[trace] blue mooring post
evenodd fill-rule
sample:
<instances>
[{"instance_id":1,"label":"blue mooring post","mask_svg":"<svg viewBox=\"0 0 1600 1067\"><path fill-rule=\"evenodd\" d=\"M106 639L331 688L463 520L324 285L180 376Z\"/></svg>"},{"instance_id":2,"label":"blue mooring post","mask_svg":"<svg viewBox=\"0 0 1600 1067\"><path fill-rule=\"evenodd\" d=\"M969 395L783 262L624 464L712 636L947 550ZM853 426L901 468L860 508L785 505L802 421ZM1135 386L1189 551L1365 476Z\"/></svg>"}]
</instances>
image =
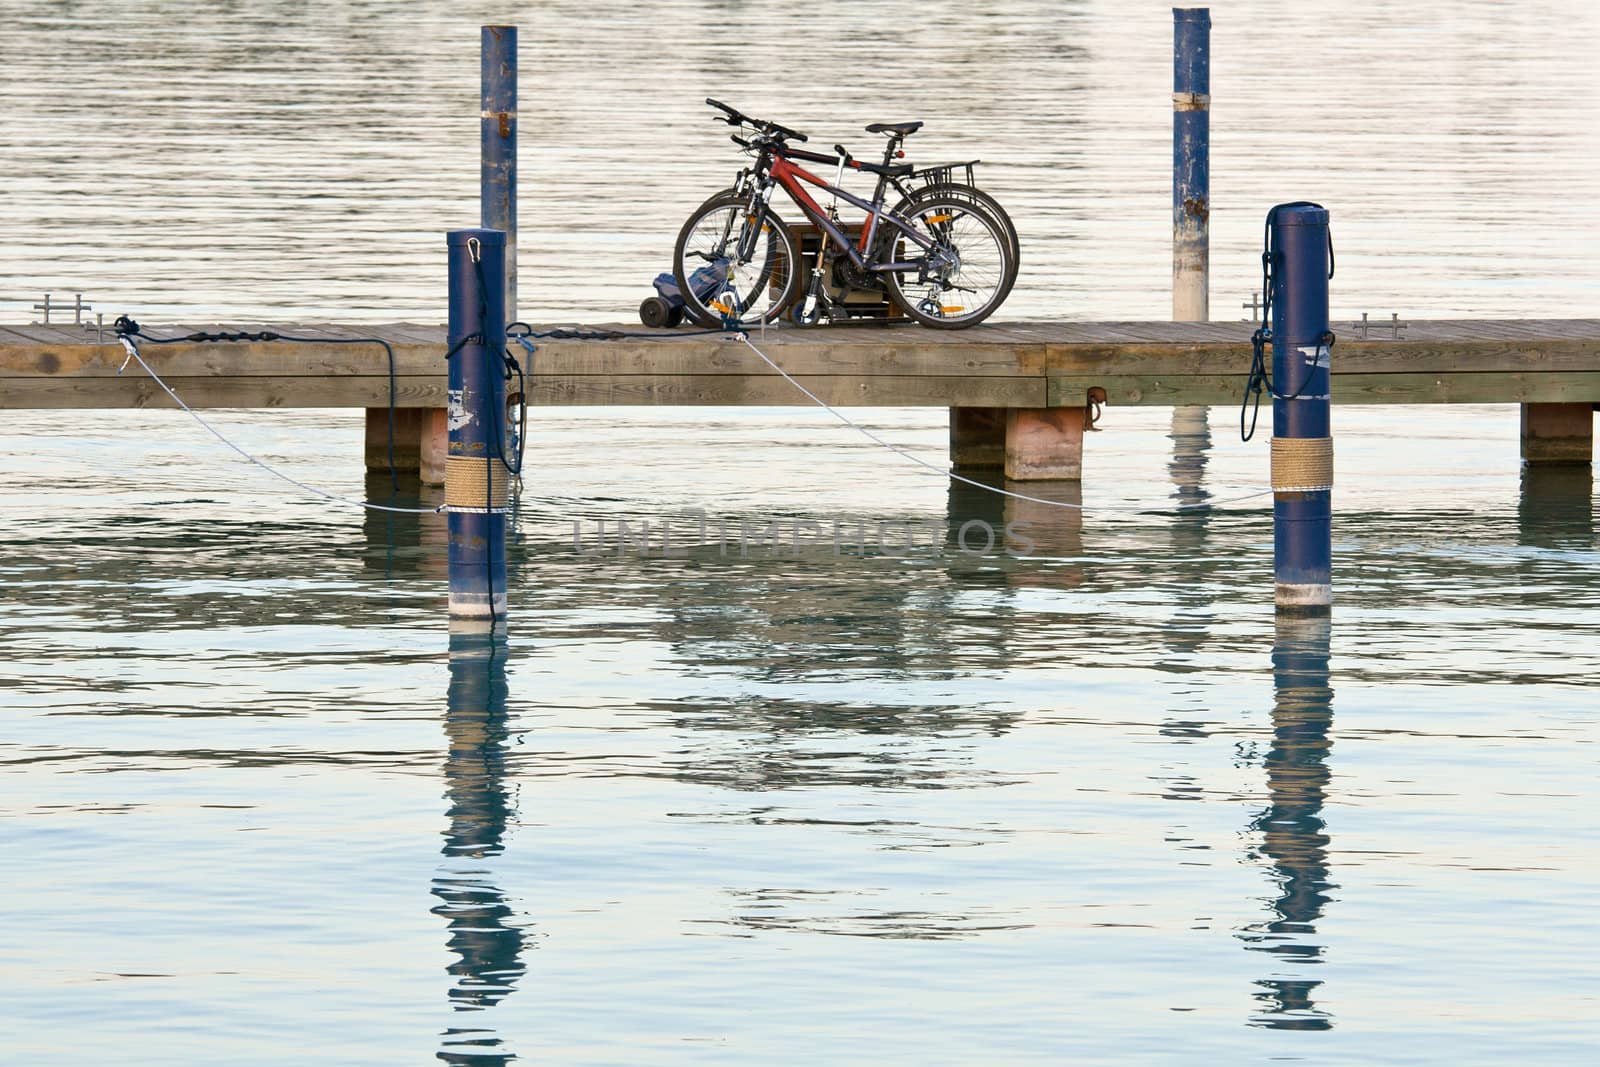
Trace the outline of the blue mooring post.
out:
<instances>
[{"instance_id":1,"label":"blue mooring post","mask_svg":"<svg viewBox=\"0 0 1600 1067\"><path fill-rule=\"evenodd\" d=\"M1173 159L1172 207L1173 221L1172 301L1174 321L1207 321L1209 317L1209 56L1210 19L1209 8L1174 8Z\"/></svg>"},{"instance_id":2,"label":"blue mooring post","mask_svg":"<svg viewBox=\"0 0 1600 1067\"><path fill-rule=\"evenodd\" d=\"M506 237L504 310L508 321L517 319L517 215L516 204L517 166L517 28L513 26L484 26L481 30L481 153L480 226L503 231Z\"/></svg>"},{"instance_id":3,"label":"blue mooring post","mask_svg":"<svg viewBox=\"0 0 1600 1067\"><path fill-rule=\"evenodd\" d=\"M1272 476L1275 534L1275 602L1278 610L1315 614L1331 610L1331 497L1333 466L1330 421L1330 384L1329 279L1332 267L1328 212L1316 204L1298 203L1274 206L1267 218L1270 280L1273 402Z\"/></svg>"},{"instance_id":4,"label":"blue mooring post","mask_svg":"<svg viewBox=\"0 0 1600 1067\"><path fill-rule=\"evenodd\" d=\"M445 476L445 500L448 511L449 612L453 616L503 621L506 614L506 511L511 474L504 461L510 433L506 421L504 368L499 354L500 344L486 344L484 339L504 339L506 322L504 306L505 234L497 229L454 230L447 234L449 282L448 344L454 352L448 364L448 447Z\"/></svg>"}]
</instances>

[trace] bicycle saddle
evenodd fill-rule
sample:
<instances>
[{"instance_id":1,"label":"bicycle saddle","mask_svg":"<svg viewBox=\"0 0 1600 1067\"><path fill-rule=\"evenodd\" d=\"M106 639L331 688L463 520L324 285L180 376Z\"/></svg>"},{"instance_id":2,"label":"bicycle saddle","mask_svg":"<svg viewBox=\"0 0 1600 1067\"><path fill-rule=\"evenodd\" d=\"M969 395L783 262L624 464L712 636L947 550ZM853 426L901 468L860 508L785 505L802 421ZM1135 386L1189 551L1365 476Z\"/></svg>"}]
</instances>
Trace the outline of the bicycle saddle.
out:
<instances>
[{"instance_id":1,"label":"bicycle saddle","mask_svg":"<svg viewBox=\"0 0 1600 1067\"><path fill-rule=\"evenodd\" d=\"M865 127L866 132L877 133L893 133L903 136L907 136L915 132L923 126L923 122L916 121L911 122L892 124L875 123Z\"/></svg>"}]
</instances>

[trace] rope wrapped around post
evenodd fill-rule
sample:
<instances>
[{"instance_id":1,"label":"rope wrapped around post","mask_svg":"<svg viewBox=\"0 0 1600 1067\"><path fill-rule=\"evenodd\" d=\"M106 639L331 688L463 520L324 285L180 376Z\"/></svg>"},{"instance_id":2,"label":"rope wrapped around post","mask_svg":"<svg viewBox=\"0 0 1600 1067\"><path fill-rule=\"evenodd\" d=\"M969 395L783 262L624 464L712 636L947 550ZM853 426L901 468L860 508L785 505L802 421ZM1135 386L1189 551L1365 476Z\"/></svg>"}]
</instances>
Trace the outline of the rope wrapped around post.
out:
<instances>
[{"instance_id":1,"label":"rope wrapped around post","mask_svg":"<svg viewBox=\"0 0 1600 1067\"><path fill-rule=\"evenodd\" d=\"M1333 483L1333 453L1331 437L1299 438L1273 437L1271 441L1271 484L1274 492L1325 492L1331 490Z\"/></svg>"},{"instance_id":2,"label":"rope wrapped around post","mask_svg":"<svg viewBox=\"0 0 1600 1067\"><path fill-rule=\"evenodd\" d=\"M509 489L513 476L511 470L497 457L483 458L465 455L451 455L446 457L445 508L452 513L486 514L505 512L508 505Z\"/></svg>"}]
</instances>

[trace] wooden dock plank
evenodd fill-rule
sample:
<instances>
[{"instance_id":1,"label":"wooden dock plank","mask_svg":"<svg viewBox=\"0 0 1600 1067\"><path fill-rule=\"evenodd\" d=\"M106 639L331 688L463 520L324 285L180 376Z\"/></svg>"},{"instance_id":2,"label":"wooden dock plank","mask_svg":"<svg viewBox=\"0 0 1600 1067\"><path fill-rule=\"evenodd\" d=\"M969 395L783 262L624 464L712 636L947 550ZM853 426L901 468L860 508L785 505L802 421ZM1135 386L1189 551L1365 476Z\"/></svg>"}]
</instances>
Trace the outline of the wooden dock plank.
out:
<instances>
[{"instance_id":1,"label":"wooden dock plank","mask_svg":"<svg viewBox=\"0 0 1600 1067\"><path fill-rule=\"evenodd\" d=\"M993 344L928 346L908 338L894 343L876 336L851 344L793 343L763 347L784 369L797 374L921 376L1038 377L1045 372L1045 347L1038 345L1022 347ZM292 344L273 342L142 345L140 354L158 374L267 376L377 373L386 369L386 356L380 347L349 344ZM640 340L542 342L532 363L539 368L567 374L728 374L771 373L751 350L731 338L709 337L690 344ZM0 345L0 376L50 374L67 377L116 375L126 355L120 345ZM444 343L420 344L393 340L397 373L443 372ZM522 358L522 347L512 344L509 351Z\"/></svg>"},{"instance_id":2,"label":"wooden dock plank","mask_svg":"<svg viewBox=\"0 0 1600 1067\"><path fill-rule=\"evenodd\" d=\"M1474 404L1600 402L1600 371L1573 372L1557 371L1448 374L1406 373L1352 373L1334 368L1330 395L1335 406L1351 404ZM1047 406L1080 406L1088 388L1104 388L1110 406L1238 405L1244 397L1243 375L1184 375L1162 376L1118 375L1071 375L1050 377ZM1263 408L1270 408L1270 397L1262 393Z\"/></svg>"},{"instance_id":3,"label":"wooden dock plank","mask_svg":"<svg viewBox=\"0 0 1600 1067\"><path fill-rule=\"evenodd\" d=\"M1113 404L1221 404L1238 402L1250 358L1251 322L1029 322L952 331L868 324L751 333L764 352L831 402L843 404L1018 407L1080 404L1088 387L1105 387ZM1386 338L1380 322L1365 342L1342 335L1334 353L1334 403L1578 403L1595 401L1595 375L1600 374L1600 319L1565 320L1456 320L1411 322L1401 340ZM541 338L530 365L536 404L807 404L746 347L729 337L625 326L574 329L619 329L636 336L615 340ZM199 406L380 406L388 402L387 359L378 345L334 343L186 342L142 347L145 360ZM166 401L134 364L123 371L124 351L73 326L0 327L0 409L141 406ZM229 332L274 332L345 339L381 335L393 344L401 406L442 406L446 328L427 324L296 324L229 326ZM217 326L165 325L146 327L157 337L178 337Z\"/></svg>"},{"instance_id":4,"label":"wooden dock plank","mask_svg":"<svg viewBox=\"0 0 1600 1067\"><path fill-rule=\"evenodd\" d=\"M386 407L389 397L387 376L295 377L242 376L162 377L193 408L295 408ZM133 367L121 378L81 378L77 379L15 378L0 385L0 408L49 410L177 407L153 380ZM399 407L445 407L447 381L440 375L426 378L404 377L397 380L396 400Z\"/></svg>"},{"instance_id":5,"label":"wooden dock plank","mask_svg":"<svg viewBox=\"0 0 1600 1067\"><path fill-rule=\"evenodd\" d=\"M447 327L443 325L432 326L421 324L411 324L407 323L375 328L375 332L392 342L411 344L424 344L444 346L447 340Z\"/></svg>"},{"instance_id":6,"label":"wooden dock plank","mask_svg":"<svg viewBox=\"0 0 1600 1067\"><path fill-rule=\"evenodd\" d=\"M762 375L582 376L538 375L529 382L534 406L587 405L691 405L808 406L812 403L779 376L769 373ZM1045 378L966 377L823 376L795 375L796 381L833 406L962 406L1045 407L1047 391Z\"/></svg>"},{"instance_id":7,"label":"wooden dock plank","mask_svg":"<svg viewBox=\"0 0 1600 1067\"><path fill-rule=\"evenodd\" d=\"M27 346L39 343L38 339L28 333L24 332L24 327L13 325L0 326L0 345L20 345Z\"/></svg>"},{"instance_id":8,"label":"wooden dock plank","mask_svg":"<svg viewBox=\"0 0 1600 1067\"><path fill-rule=\"evenodd\" d=\"M1340 341L1335 344L1333 360L1335 371L1457 373L1517 370L1583 370L1600 368L1600 339L1535 342L1500 340L1473 343L1412 340L1392 341ZM1049 345L1046 363L1050 374L1088 374L1103 370L1134 374L1244 374L1250 365L1251 347L1248 343L1227 345L1163 345L1139 344Z\"/></svg>"},{"instance_id":9,"label":"wooden dock plank","mask_svg":"<svg viewBox=\"0 0 1600 1067\"><path fill-rule=\"evenodd\" d=\"M93 336L79 327L61 327L53 324L47 326L36 324L21 325L12 324L5 327L6 330L27 339L25 343L42 344L82 343L83 339Z\"/></svg>"},{"instance_id":10,"label":"wooden dock plank","mask_svg":"<svg viewBox=\"0 0 1600 1067\"><path fill-rule=\"evenodd\" d=\"M533 406L581 405L806 406L812 403L778 375L539 375L529 381ZM838 406L956 406L1043 407L1047 401L1045 378L838 376L797 376L797 380L828 403ZM388 404L388 376L296 377L264 376L162 376L192 408L381 407ZM49 409L175 407L151 377L133 370L121 378L13 378L0 393L0 408ZM396 380L396 402L398 407L443 407L446 403L446 378L441 374L427 377L403 376Z\"/></svg>"},{"instance_id":11,"label":"wooden dock plank","mask_svg":"<svg viewBox=\"0 0 1600 1067\"><path fill-rule=\"evenodd\" d=\"M381 347L348 345L304 345L269 342L254 343L142 345L140 355L161 376L275 377L298 376L319 377L387 373L387 359ZM45 377L66 380L117 376L128 358L121 345L13 346L0 343L0 384L17 377ZM396 373L429 375L443 373L443 345L395 345ZM121 376L140 371L134 363Z\"/></svg>"},{"instance_id":12,"label":"wooden dock plank","mask_svg":"<svg viewBox=\"0 0 1600 1067\"><path fill-rule=\"evenodd\" d=\"M1087 374L1109 369L1128 374L1242 374L1249 364L1250 346L1242 343L1214 345L1088 344L1031 346L887 344L880 342L845 345L790 343L765 348L784 369L800 374L1034 376L1040 374ZM1458 373L1501 370L1585 370L1600 366L1600 340L1455 343L1412 340L1338 343L1334 365L1344 371ZM386 356L377 345L250 343L144 345L141 355L162 375L236 374L243 376L329 375L386 372ZM641 341L565 341L543 343L533 362L541 368L568 374L746 374L763 366L755 355L737 342L712 338L692 345ZM125 358L120 345L79 343L63 346L7 343L0 338L0 379L17 375L115 376ZM398 374L439 371L444 346L393 339Z\"/></svg>"}]
</instances>

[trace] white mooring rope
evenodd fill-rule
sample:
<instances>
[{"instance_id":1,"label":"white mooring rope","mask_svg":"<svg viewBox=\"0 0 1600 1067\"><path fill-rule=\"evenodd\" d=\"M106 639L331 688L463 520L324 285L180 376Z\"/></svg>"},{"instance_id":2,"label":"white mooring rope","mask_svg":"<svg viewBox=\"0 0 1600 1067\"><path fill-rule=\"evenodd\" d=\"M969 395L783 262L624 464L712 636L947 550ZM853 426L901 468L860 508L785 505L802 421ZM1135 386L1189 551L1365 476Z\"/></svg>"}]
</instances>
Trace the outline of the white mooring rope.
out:
<instances>
[{"instance_id":1,"label":"white mooring rope","mask_svg":"<svg viewBox=\"0 0 1600 1067\"><path fill-rule=\"evenodd\" d=\"M924 459L885 440L871 430L857 423L809 390L754 344L745 332L733 335L785 380L820 408L879 446L908 460L933 474L1003 496L1045 505L1073 510L1148 513L1180 512L1213 508L1218 505L1254 499L1273 494L1271 489L1216 500L1166 506L1096 505L1091 507L1014 492L963 476ZM446 510L447 504L431 508L406 508L375 504L340 496L302 482L260 460L231 441L184 401L145 361L131 338L123 335L120 339L128 354L177 405L223 444L249 462L301 490L330 501L374 511L409 514L437 514Z\"/></svg>"},{"instance_id":2,"label":"white mooring rope","mask_svg":"<svg viewBox=\"0 0 1600 1067\"><path fill-rule=\"evenodd\" d=\"M855 422L814 394L756 346L745 332L735 335L770 367L819 407L878 445L907 459L932 473L1010 498L1074 510L1155 513L1177 512L1211 508L1217 505L1253 499L1273 494L1271 489L1205 502L1152 507L1125 505L1096 505L1092 507L1047 499L1011 491L960 475L888 442L867 428Z\"/></svg>"},{"instance_id":3,"label":"white mooring rope","mask_svg":"<svg viewBox=\"0 0 1600 1067\"><path fill-rule=\"evenodd\" d=\"M137 361L145 371L185 412L226 446L248 461L275 476L307 492L331 501L375 511L411 514L435 514L445 510L445 505L433 508L406 508L375 504L339 496L306 484L275 468L245 451L226 437L185 402L143 359L136 345L130 337L123 335L120 339L130 359Z\"/></svg>"}]
</instances>

